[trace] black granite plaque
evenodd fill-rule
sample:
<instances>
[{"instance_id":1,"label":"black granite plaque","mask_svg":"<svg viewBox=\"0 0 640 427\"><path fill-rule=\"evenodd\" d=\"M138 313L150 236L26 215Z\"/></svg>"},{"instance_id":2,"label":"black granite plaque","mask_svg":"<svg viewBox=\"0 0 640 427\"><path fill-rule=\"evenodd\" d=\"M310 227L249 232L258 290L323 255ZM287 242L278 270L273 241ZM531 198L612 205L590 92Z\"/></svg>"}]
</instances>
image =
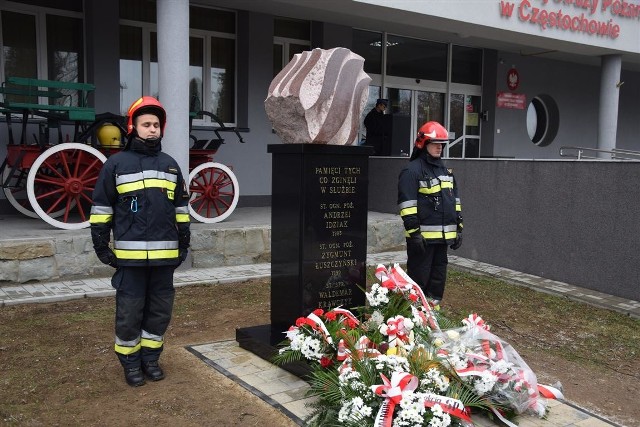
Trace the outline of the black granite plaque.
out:
<instances>
[{"instance_id":1,"label":"black granite plaque","mask_svg":"<svg viewBox=\"0 0 640 427\"><path fill-rule=\"evenodd\" d=\"M317 308L328 310L335 307L351 308L364 305L365 297L362 289L366 284L366 267L368 196L368 159L373 149L363 146L340 146L313 144L268 145L268 152L272 153L271 284L271 334L268 345L275 345L285 338L283 332L293 325L298 317L305 316ZM252 350L251 339L265 340L265 327L261 326L252 333L252 328L239 329L236 335L241 347Z\"/></svg>"}]
</instances>

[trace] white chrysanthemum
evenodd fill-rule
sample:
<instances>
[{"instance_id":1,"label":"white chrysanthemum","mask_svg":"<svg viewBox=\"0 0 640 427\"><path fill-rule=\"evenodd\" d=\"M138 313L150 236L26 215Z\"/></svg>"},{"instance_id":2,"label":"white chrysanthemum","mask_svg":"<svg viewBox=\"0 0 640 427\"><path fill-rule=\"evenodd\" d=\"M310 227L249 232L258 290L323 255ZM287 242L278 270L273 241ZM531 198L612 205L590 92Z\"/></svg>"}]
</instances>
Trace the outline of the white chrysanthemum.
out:
<instances>
[{"instance_id":1,"label":"white chrysanthemum","mask_svg":"<svg viewBox=\"0 0 640 427\"><path fill-rule=\"evenodd\" d=\"M404 318L403 320L403 324L406 330L412 330L414 327L414 322L409 318Z\"/></svg>"},{"instance_id":2,"label":"white chrysanthemum","mask_svg":"<svg viewBox=\"0 0 640 427\"><path fill-rule=\"evenodd\" d=\"M416 307L412 306L411 305L412 316L412 320L415 325L419 327L423 327L427 326L423 318L420 314L420 312Z\"/></svg>"},{"instance_id":3,"label":"white chrysanthemum","mask_svg":"<svg viewBox=\"0 0 640 427\"><path fill-rule=\"evenodd\" d=\"M374 310L369 319L365 322L361 324L364 330L370 331L379 329L380 325L384 323L385 321L383 314L378 310Z\"/></svg>"},{"instance_id":4,"label":"white chrysanthemum","mask_svg":"<svg viewBox=\"0 0 640 427\"><path fill-rule=\"evenodd\" d=\"M477 376L474 382L474 388L480 395L485 394L492 390L498 378L493 374L487 370L482 372L479 376Z\"/></svg>"},{"instance_id":5,"label":"white chrysanthemum","mask_svg":"<svg viewBox=\"0 0 640 427\"><path fill-rule=\"evenodd\" d=\"M448 356L447 360L448 362L451 367L457 370L464 369L468 367L468 361L466 357L462 354L457 353L453 353Z\"/></svg>"},{"instance_id":6,"label":"white chrysanthemum","mask_svg":"<svg viewBox=\"0 0 640 427\"><path fill-rule=\"evenodd\" d=\"M297 328L293 328L289 330L288 330L285 334L288 340L293 341L299 333L299 329Z\"/></svg>"},{"instance_id":7,"label":"white chrysanthemum","mask_svg":"<svg viewBox=\"0 0 640 427\"><path fill-rule=\"evenodd\" d=\"M372 412L372 408L364 404L363 398L356 397L348 401L343 404L338 414L338 420L341 422L348 422L346 421L356 422L364 420L367 417L371 416Z\"/></svg>"},{"instance_id":8,"label":"white chrysanthemum","mask_svg":"<svg viewBox=\"0 0 640 427\"><path fill-rule=\"evenodd\" d=\"M421 393L408 392L403 394L401 402L399 404L400 408L397 413L396 418L393 423L393 427L418 426L422 426L424 421L423 416L426 410L424 403L424 395Z\"/></svg>"},{"instance_id":9,"label":"white chrysanthemum","mask_svg":"<svg viewBox=\"0 0 640 427\"><path fill-rule=\"evenodd\" d=\"M449 414L445 413L442 408L439 404L435 404L431 409L433 416L429 423L429 427L448 427L451 423L451 419Z\"/></svg>"},{"instance_id":10,"label":"white chrysanthemum","mask_svg":"<svg viewBox=\"0 0 640 427\"><path fill-rule=\"evenodd\" d=\"M376 283L372 285L370 292L366 292L365 295L369 302L370 306L375 307L385 304L389 302L388 294L389 290L383 287L380 284Z\"/></svg>"},{"instance_id":11,"label":"white chrysanthemum","mask_svg":"<svg viewBox=\"0 0 640 427\"><path fill-rule=\"evenodd\" d=\"M304 343L305 336L304 335L299 333L295 333L289 338L290 340L290 345L293 351L294 350L300 350Z\"/></svg>"},{"instance_id":12,"label":"white chrysanthemum","mask_svg":"<svg viewBox=\"0 0 640 427\"><path fill-rule=\"evenodd\" d=\"M314 338L309 336L305 336L300 346L300 350L305 358L310 359L319 360L323 355L321 352L322 344L320 340Z\"/></svg>"},{"instance_id":13,"label":"white chrysanthemum","mask_svg":"<svg viewBox=\"0 0 640 427\"><path fill-rule=\"evenodd\" d=\"M502 374L506 373L510 370L513 365L513 364L508 362L503 359L502 360L494 361L490 361L491 371L496 372Z\"/></svg>"},{"instance_id":14,"label":"white chrysanthemum","mask_svg":"<svg viewBox=\"0 0 640 427\"><path fill-rule=\"evenodd\" d=\"M359 380L361 376L360 373L355 370L345 370L340 373L340 374L338 378L340 385L345 384L352 380Z\"/></svg>"},{"instance_id":15,"label":"white chrysanthemum","mask_svg":"<svg viewBox=\"0 0 640 427\"><path fill-rule=\"evenodd\" d=\"M389 372L389 373L398 372L410 372L410 367L407 358L401 356L393 355L379 355L373 359L376 365L375 366L378 371Z\"/></svg>"},{"instance_id":16,"label":"white chrysanthemum","mask_svg":"<svg viewBox=\"0 0 640 427\"><path fill-rule=\"evenodd\" d=\"M378 310L374 310L369 320L372 324L377 325L383 324L385 320L383 314Z\"/></svg>"},{"instance_id":17,"label":"white chrysanthemum","mask_svg":"<svg viewBox=\"0 0 640 427\"><path fill-rule=\"evenodd\" d=\"M439 371L434 368L430 368L423 376L421 383L423 385L427 388L436 392L443 392L447 390L449 386L449 379L445 376L441 375Z\"/></svg>"},{"instance_id":18,"label":"white chrysanthemum","mask_svg":"<svg viewBox=\"0 0 640 427\"><path fill-rule=\"evenodd\" d=\"M402 342L401 345L404 350L408 353L412 352L416 346L415 343L410 341L411 342L406 343Z\"/></svg>"}]
</instances>

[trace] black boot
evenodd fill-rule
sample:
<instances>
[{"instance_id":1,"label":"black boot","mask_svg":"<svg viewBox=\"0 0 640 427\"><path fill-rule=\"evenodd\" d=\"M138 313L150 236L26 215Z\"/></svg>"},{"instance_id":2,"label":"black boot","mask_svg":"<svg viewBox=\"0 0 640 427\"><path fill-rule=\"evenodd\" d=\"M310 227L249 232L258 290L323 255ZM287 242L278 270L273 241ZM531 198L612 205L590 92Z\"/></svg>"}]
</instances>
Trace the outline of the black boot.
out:
<instances>
[{"instance_id":1,"label":"black boot","mask_svg":"<svg viewBox=\"0 0 640 427\"><path fill-rule=\"evenodd\" d=\"M139 366L132 368L124 368L125 380L129 386L136 387L141 386L145 384L145 380L142 372Z\"/></svg>"},{"instance_id":2,"label":"black boot","mask_svg":"<svg viewBox=\"0 0 640 427\"><path fill-rule=\"evenodd\" d=\"M157 361L142 362L142 370L149 379L153 381L158 381L164 379L164 374L162 370L159 366Z\"/></svg>"}]
</instances>

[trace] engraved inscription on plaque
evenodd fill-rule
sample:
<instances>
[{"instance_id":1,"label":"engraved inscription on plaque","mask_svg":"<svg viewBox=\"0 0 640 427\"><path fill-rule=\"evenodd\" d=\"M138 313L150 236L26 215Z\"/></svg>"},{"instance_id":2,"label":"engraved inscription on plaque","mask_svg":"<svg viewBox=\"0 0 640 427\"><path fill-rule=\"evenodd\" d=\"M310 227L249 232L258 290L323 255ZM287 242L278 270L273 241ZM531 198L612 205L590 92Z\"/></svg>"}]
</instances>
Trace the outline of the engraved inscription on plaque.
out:
<instances>
[{"instance_id":1,"label":"engraved inscription on plaque","mask_svg":"<svg viewBox=\"0 0 640 427\"><path fill-rule=\"evenodd\" d=\"M304 270L313 285L310 303L315 305L305 307L307 312L319 307L326 310L340 306L348 308L364 304L363 294L358 286L364 287L364 272L366 257L366 230L367 208L366 204L367 178L363 174L364 170L352 156L338 159L318 159L307 169L312 175L307 181L307 200L309 227L305 228L305 241L308 246L307 258L304 262Z\"/></svg>"}]
</instances>

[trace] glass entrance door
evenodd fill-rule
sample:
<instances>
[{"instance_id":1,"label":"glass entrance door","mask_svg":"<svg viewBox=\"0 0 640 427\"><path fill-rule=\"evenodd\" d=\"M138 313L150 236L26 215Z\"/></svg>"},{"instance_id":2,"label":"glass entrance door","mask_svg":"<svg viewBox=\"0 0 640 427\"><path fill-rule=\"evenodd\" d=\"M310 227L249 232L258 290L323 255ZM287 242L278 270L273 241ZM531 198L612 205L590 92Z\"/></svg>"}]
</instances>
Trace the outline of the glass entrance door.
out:
<instances>
[{"instance_id":1,"label":"glass entrance door","mask_svg":"<svg viewBox=\"0 0 640 427\"><path fill-rule=\"evenodd\" d=\"M409 89L388 88L387 90L389 101L388 113L391 115L388 117L390 124L390 156L408 156L410 152L409 140L412 130L412 125L413 91Z\"/></svg>"},{"instance_id":2,"label":"glass entrance door","mask_svg":"<svg viewBox=\"0 0 640 427\"><path fill-rule=\"evenodd\" d=\"M445 94L440 92L435 92L413 89L409 89L387 88L390 106L389 112L391 115L391 156L409 156L411 152L418 129L427 121L437 121L444 124L445 102Z\"/></svg>"},{"instance_id":3,"label":"glass entrance door","mask_svg":"<svg viewBox=\"0 0 640 427\"><path fill-rule=\"evenodd\" d=\"M445 110L445 94L437 92L415 91L416 97L416 113L415 128L413 134L415 138L418 130L425 122L432 121L436 121L446 127L444 114Z\"/></svg>"},{"instance_id":4,"label":"glass entrance door","mask_svg":"<svg viewBox=\"0 0 640 427\"><path fill-rule=\"evenodd\" d=\"M447 147L446 157L459 158L480 158L480 115L481 97L472 95L451 93L450 102L450 116L449 131L454 133L455 138Z\"/></svg>"}]
</instances>

